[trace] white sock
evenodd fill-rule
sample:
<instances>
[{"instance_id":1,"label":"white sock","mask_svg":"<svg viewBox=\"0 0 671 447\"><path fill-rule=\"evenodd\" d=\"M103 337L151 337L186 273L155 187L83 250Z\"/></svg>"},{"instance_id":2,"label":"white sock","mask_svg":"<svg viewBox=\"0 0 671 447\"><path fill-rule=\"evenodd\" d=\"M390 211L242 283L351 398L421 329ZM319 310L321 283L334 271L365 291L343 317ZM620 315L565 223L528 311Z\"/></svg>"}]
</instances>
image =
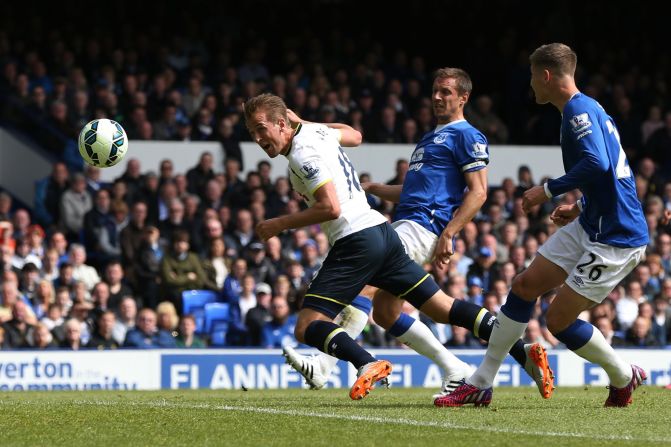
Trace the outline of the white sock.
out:
<instances>
[{"instance_id":1,"label":"white sock","mask_svg":"<svg viewBox=\"0 0 671 447\"><path fill-rule=\"evenodd\" d=\"M623 388L629 383L632 377L632 368L618 356L614 350L606 341L602 334L598 329L594 328L591 339L584 346L574 351L577 354L588 361L599 365L605 370L609 377L611 384L618 388Z\"/></svg>"},{"instance_id":2,"label":"white sock","mask_svg":"<svg viewBox=\"0 0 671 447\"><path fill-rule=\"evenodd\" d=\"M444 378L449 379L453 378L457 380L464 378L469 373L469 365L465 363L444 347L427 326L419 320L415 320L407 331L396 338L400 341L420 354L434 361L443 371Z\"/></svg>"},{"instance_id":3,"label":"white sock","mask_svg":"<svg viewBox=\"0 0 671 447\"><path fill-rule=\"evenodd\" d=\"M368 321L368 315L359 309L351 305L346 307L334 318L333 322L341 326L352 339L356 339L361 333L365 327ZM323 374L328 377L338 361L337 358L324 353L317 354L317 361L320 363Z\"/></svg>"},{"instance_id":4,"label":"white sock","mask_svg":"<svg viewBox=\"0 0 671 447\"><path fill-rule=\"evenodd\" d=\"M518 322L507 317L503 312L498 312L497 317L498 323L494 325L485 357L476 371L471 377L467 379L467 382L481 389L491 387L503 361L508 354L510 349L516 341L522 337L527 326L528 322L522 323Z\"/></svg>"}]
</instances>

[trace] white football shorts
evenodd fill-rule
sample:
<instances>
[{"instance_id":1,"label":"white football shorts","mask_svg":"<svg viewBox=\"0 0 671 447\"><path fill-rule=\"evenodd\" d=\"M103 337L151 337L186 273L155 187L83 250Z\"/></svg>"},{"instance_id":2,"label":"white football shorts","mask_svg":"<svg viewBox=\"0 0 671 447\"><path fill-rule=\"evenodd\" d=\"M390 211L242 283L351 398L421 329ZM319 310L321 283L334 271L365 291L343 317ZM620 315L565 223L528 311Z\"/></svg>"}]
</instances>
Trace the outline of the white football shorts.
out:
<instances>
[{"instance_id":1,"label":"white football shorts","mask_svg":"<svg viewBox=\"0 0 671 447\"><path fill-rule=\"evenodd\" d=\"M631 248L622 248L591 241L577 219L558 230L539 248L538 253L564 270L568 275L565 284L583 297L600 304L614 288L628 275L641 260L646 250L646 246Z\"/></svg>"},{"instance_id":2,"label":"white football shorts","mask_svg":"<svg viewBox=\"0 0 671 447\"><path fill-rule=\"evenodd\" d=\"M392 223L392 226L399 236L407 254L414 261L420 265L431 262L431 257L435 248L438 238L435 234L413 221L407 220L400 220Z\"/></svg>"}]
</instances>

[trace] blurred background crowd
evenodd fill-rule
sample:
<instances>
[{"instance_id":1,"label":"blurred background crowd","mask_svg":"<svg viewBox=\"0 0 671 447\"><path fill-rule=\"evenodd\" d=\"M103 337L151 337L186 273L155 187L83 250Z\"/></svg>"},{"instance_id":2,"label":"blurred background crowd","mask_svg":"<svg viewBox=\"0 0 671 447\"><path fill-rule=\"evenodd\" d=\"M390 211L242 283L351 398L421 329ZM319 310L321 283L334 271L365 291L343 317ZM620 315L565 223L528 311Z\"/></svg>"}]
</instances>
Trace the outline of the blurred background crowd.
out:
<instances>
[{"instance_id":1,"label":"blurred background crowd","mask_svg":"<svg viewBox=\"0 0 671 447\"><path fill-rule=\"evenodd\" d=\"M269 1L239 4L196 2L188 7L168 1L165 6L120 0L105 18L79 6L6 4L0 17L0 124L33 140L53 156L53 173L38 183L33 204L22 204L0 187L0 348L5 349L244 346L277 347L291 340L292 326L306 286L328 252L328 242L318 227L299 229L262 243L253 230L260 220L303 208L283 173L272 172L269 163L245 167L240 142L249 139L240 113L243 100L264 91L280 95L304 120L348 123L362 132L366 143L413 143L434 126L430 96L433 69L454 65L468 70L475 83L466 118L486 135L491 144L558 144L560 116L553 107L535 105L529 89L528 53L550 37L570 43L579 53L578 87L601 102L615 121L636 176L638 192L647 217L651 241L646 259L603 303L584 314L616 346L666 346L671 335L671 236L659 219L671 205L671 113L669 52L659 51L660 18L630 10L632 27L617 33L594 33L593 16L600 16L606 25L615 16L601 1L580 5L580 15L568 10L574 5L553 5L548 11L534 12L513 1L495 15L485 13L495 5L482 1L444 5L439 2L408 3L400 13L388 8L352 11L353 1L320 1L271 13ZM540 244L556 229L547 217L556 202L524 214L520 204L522 191L543 181L523 165L499 185L491 185L487 204L457 239L457 252L446 270L427 265L450 296L479 303L495 313L506 297L512 278L529 264ZM170 160L144 167L129 152L126 172L111 183L103 183L96 168L82 168L74 140L84 123L103 116L121 122L132 140L220 141L226 162L215 167L211 153L202 153L198 164L185 172L176 172ZM209 325L202 306L184 306L191 290L209 290L211 304L225 304L225 323ZM555 293L543 296L525 337L555 347L559 345L544 326L544 313ZM429 323L441 341L456 348L483 346L463 330ZM375 347L396 343L371 321L361 341ZM389 161L389 178L371 180L401 184L408 166L407 160ZM370 205L392 218L394 205L369 197ZM443 14L446 21L435 28L432 19ZM559 201L576 201L576 194L570 192ZM650 31L630 37L641 25Z\"/></svg>"}]
</instances>

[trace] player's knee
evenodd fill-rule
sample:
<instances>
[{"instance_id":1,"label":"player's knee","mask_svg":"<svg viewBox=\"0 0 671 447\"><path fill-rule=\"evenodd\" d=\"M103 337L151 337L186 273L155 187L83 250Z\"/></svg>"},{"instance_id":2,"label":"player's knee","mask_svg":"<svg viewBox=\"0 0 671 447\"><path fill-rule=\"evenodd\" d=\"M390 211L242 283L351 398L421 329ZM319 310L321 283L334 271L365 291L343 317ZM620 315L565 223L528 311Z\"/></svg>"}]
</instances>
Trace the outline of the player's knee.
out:
<instances>
[{"instance_id":1,"label":"player's knee","mask_svg":"<svg viewBox=\"0 0 671 447\"><path fill-rule=\"evenodd\" d=\"M548 311L546 315L546 324L549 331L554 335L555 335L563 331L567 327L570 322L566 321L562 313L557 311L551 307Z\"/></svg>"},{"instance_id":2,"label":"player's knee","mask_svg":"<svg viewBox=\"0 0 671 447\"><path fill-rule=\"evenodd\" d=\"M515 277L512 282L512 292L518 296L524 299L535 299L538 295L536 288L534 279L529 276L525 271Z\"/></svg>"},{"instance_id":3,"label":"player's knee","mask_svg":"<svg viewBox=\"0 0 671 447\"><path fill-rule=\"evenodd\" d=\"M297 341L301 343L305 343L305 333L307 326L310 323L299 320L296 325L294 331L294 335Z\"/></svg>"},{"instance_id":4,"label":"player's knee","mask_svg":"<svg viewBox=\"0 0 671 447\"><path fill-rule=\"evenodd\" d=\"M383 305L374 305L373 310L373 318L376 324L388 330L394 324L398 317L394 309L389 306Z\"/></svg>"},{"instance_id":5,"label":"player's knee","mask_svg":"<svg viewBox=\"0 0 671 447\"><path fill-rule=\"evenodd\" d=\"M373 286L367 285L361 290L360 295L364 296L371 300L374 298L375 294L379 289Z\"/></svg>"}]
</instances>

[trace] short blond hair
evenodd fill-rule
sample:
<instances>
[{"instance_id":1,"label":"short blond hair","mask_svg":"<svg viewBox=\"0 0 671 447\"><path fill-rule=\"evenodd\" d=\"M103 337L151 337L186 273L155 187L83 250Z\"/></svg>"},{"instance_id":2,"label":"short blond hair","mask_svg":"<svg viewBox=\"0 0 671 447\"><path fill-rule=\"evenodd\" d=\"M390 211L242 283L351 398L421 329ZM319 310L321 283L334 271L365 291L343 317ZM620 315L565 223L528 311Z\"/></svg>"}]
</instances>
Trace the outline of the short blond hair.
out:
<instances>
[{"instance_id":1,"label":"short blond hair","mask_svg":"<svg viewBox=\"0 0 671 447\"><path fill-rule=\"evenodd\" d=\"M551 43L539 47L530 55L529 60L531 65L548 70L558 75L567 75L574 76L577 64L577 54L567 45L560 43Z\"/></svg>"}]
</instances>

